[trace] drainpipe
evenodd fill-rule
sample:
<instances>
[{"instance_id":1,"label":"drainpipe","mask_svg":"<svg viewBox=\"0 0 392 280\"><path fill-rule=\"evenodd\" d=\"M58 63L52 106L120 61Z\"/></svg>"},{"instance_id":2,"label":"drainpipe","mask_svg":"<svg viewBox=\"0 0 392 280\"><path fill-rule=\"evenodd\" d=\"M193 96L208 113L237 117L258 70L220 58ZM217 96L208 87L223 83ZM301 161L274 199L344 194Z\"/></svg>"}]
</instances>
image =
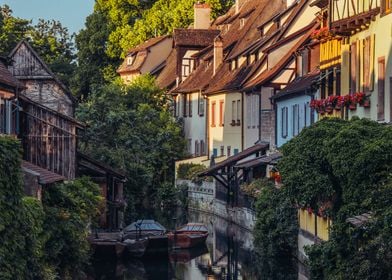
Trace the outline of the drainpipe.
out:
<instances>
[{"instance_id":1,"label":"drainpipe","mask_svg":"<svg viewBox=\"0 0 392 280\"><path fill-rule=\"evenodd\" d=\"M241 107L241 151L244 151L244 136L245 138L244 131L244 92L242 92L241 95L241 104L242 102Z\"/></svg>"},{"instance_id":2,"label":"drainpipe","mask_svg":"<svg viewBox=\"0 0 392 280\"><path fill-rule=\"evenodd\" d=\"M209 133L209 100L207 96L205 95L203 95L203 97L205 100L206 105L205 106L205 136L206 142L205 144L206 148L206 152L207 158L209 161L210 157L210 150ZM201 90L200 91L201 93Z\"/></svg>"}]
</instances>

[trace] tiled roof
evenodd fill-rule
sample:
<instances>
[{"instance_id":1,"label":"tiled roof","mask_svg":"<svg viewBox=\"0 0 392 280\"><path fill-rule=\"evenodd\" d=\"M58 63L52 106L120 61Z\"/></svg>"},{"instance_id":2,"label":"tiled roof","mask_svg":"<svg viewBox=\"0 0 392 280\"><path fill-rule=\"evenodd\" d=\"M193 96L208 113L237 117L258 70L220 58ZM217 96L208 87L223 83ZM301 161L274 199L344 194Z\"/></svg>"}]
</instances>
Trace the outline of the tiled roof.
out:
<instances>
[{"instance_id":1,"label":"tiled roof","mask_svg":"<svg viewBox=\"0 0 392 280\"><path fill-rule=\"evenodd\" d=\"M207 61L202 61L195 71L193 71L190 76L186 78L184 82L180 84L180 85L171 92L180 93L188 93L197 91L201 90L205 90L208 86L210 81L211 81L211 77L213 74L213 68L212 63L208 63Z\"/></svg>"},{"instance_id":2,"label":"tiled roof","mask_svg":"<svg viewBox=\"0 0 392 280\"><path fill-rule=\"evenodd\" d=\"M123 62L117 70L117 74L118 73L135 72L140 71L144 63L147 58L147 52L146 50L142 50L142 51L137 52L136 56L132 64L131 63L129 66L127 58L126 60L125 58Z\"/></svg>"},{"instance_id":3,"label":"tiled roof","mask_svg":"<svg viewBox=\"0 0 392 280\"><path fill-rule=\"evenodd\" d=\"M269 143L266 143L260 142L249 148L237 154L227 158L227 159L213 166L199 174L198 176L209 176L215 173L223 168L237 164L239 161L259 152L266 151L269 147Z\"/></svg>"},{"instance_id":4,"label":"tiled roof","mask_svg":"<svg viewBox=\"0 0 392 280\"><path fill-rule=\"evenodd\" d=\"M275 77L285 66L292 58L294 54L310 37L312 32L317 28L319 24L315 20L312 24L305 28L304 27L305 34L301 35L300 39L279 61L276 65L267 71L263 72L260 76L244 84L244 90L246 90L262 84L263 83L267 82Z\"/></svg>"},{"instance_id":5,"label":"tiled roof","mask_svg":"<svg viewBox=\"0 0 392 280\"><path fill-rule=\"evenodd\" d=\"M315 81L319 75L319 70L314 70L313 72L309 73L306 75L299 77L295 79L290 83L282 90L277 94L272 97L270 98L275 100L287 97L293 94L304 91L311 88L312 85Z\"/></svg>"},{"instance_id":6,"label":"tiled roof","mask_svg":"<svg viewBox=\"0 0 392 280\"><path fill-rule=\"evenodd\" d=\"M172 49L172 50L167 59L166 58L165 66L159 75L157 76L156 81L157 85L161 88L164 88L169 90L175 85L176 79L176 69L177 57L177 53L175 49Z\"/></svg>"},{"instance_id":7,"label":"tiled roof","mask_svg":"<svg viewBox=\"0 0 392 280\"><path fill-rule=\"evenodd\" d=\"M204 29L175 29L174 32L174 42L176 46L187 46L202 47L206 47L211 44L212 44L214 40L220 33L220 31L211 29L212 30Z\"/></svg>"},{"instance_id":8,"label":"tiled roof","mask_svg":"<svg viewBox=\"0 0 392 280\"><path fill-rule=\"evenodd\" d=\"M170 37L169 35L163 35L165 36L160 36L152 38L148 40L129 50L128 51L128 55L131 54L136 53L141 51L146 50L155 45L159 43L167 38L171 38Z\"/></svg>"},{"instance_id":9,"label":"tiled roof","mask_svg":"<svg viewBox=\"0 0 392 280\"><path fill-rule=\"evenodd\" d=\"M6 62L5 58L0 58L0 84L13 88L23 88L23 86L11 73L7 68L6 66Z\"/></svg>"},{"instance_id":10,"label":"tiled roof","mask_svg":"<svg viewBox=\"0 0 392 280\"><path fill-rule=\"evenodd\" d=\"M22 168L26 169L33 172L37 173L39 177L39 184L45 185L63 181L65 180L65 177L45 169L26 161L22 161Z\"/></svg>"},{"instance_id":11,"label":"tiled roof","mask_svg":"<svg viewBox=\"0 0 392 280\"><path fill-rule=\"evenodd\" d=\"M268 155L264 155L260 157L255 158L241 163L236 165L235 167L238 168L243 168L247 169L248 168L252 168L260 165L275 164L277 160L279 160L282 156L282 154L278 152L279 153L275 153Z\"/></svg>"}]
</instances>

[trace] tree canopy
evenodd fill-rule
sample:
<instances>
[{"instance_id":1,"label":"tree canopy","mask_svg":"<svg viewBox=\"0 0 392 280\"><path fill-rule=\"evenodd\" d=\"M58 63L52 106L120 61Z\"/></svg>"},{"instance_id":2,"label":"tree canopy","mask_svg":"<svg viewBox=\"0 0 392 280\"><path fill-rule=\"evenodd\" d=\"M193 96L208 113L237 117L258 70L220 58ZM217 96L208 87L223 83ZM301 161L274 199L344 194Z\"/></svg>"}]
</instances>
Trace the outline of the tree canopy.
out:
<instances>
[{"instance_id":1,"label":"tree canopy","mask_svg":"<svg viewBox=\"0 0 392 280\"><path fill-rule=\"evenodd\" d=\"M122 85L120 81L96 89L80 107L77 113L78 118L87 124L88 128L81 142L81 149L92 156L115 167L126 171L129 179L126 188L128 199L132 198L140 202L144 199L153 202L158 188L164 181L171 181L174 177L174 161L180 158L183 154L185 143L181 133L181 129L173 117L168 106L167 97L162 90L157 87L153 78L149 76L142 76L128 86Z\"/></svg>"},{"instance_id":2,"label":"tree canopy","mask_svg":"<svg viewBox=\"0 0 392 280\"><path fill-rule=\"evenodd\" d=\"M308 250L310 267L312 279L392 279L392 272L389 267L392 262L392 234L391 221L392 217L391 198L392 186L391 182L392 162L392 127L368 120L356 118L350 121L335 119L321 120L309 128L305 128L300 135L283 146L283 158L278 165L286 192L293 205L311 207L316 213L326 204L332 205L325 213L333 219L330 240L319 245L312 246ZM356 228L346 222L346 218L370 212L373 217L365 227Z\"/></svg>"}]
</instances>

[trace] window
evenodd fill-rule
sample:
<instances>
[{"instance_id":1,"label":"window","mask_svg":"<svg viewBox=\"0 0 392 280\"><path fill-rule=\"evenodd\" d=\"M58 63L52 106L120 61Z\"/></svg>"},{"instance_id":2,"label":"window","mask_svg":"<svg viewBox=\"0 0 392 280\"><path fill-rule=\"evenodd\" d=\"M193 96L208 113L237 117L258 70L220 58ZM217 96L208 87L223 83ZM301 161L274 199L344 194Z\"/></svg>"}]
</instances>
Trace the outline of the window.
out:
<instances>
[{"instance_id":1,"label":"window","mask_svg":"<svg viewBox=\"0 0 392 280\"><path fill-rule=\"evenodd\" d=\"M227 156L230 157L231 155L231 146L227 146Z\"/></svg>"},{"instance_id":2,"label":"window","mask_svg":"<svg viewBox=\"0 0 392 280\"><path fill-rule=\"evenodd\" d=\"M237 100L237 111L236 109L237 117L237 125L240 125L241 123L240 124L241 120L241 100Z\"/></svg>"},{"instance_id":3,"label":"window","mask_svg":"<svg viewBox=\"0 0 392 280\"><path fill-rule=\"evenodd\" d=\"M234 155L236 155L240 152L239 151L238 149L234 149Z\"/></svg>"},{"instance_id":4,"label":"window","mask_svg":"<svg viewBox=\"0 0 392 280\"><path fill-rule=\"evenodd\" d=\"M234 101L232 101L232 120L231 124L233 127L236 123L236 102Z\"/></svg>"},{"instance_id":5,"label":"window","mask_svg":"<svg viewBox=\"0 0 392 280\"><path fill-rule=\"evenodd\" d=\"M199 156L200 154L199 142L197 139L195 142L195 156Z\"/></svg>"},{"instance_id":6,"label":"window","mask_svg":"<svg viewBox=\"0 0 392 280\"><path fill-rule=\"evenodd\" d=\"M192 117L192 95L190 94L188 98L188 116L191 117Z\"/></svg>"},{"instance_id":7,"label":"window","mask_svg":"<svg viewBox=\"0 0 392 280\"><path fill-rule=\"evenodd\" d=\"M218 153L217 149L215 148L213 148L213 156L216 157L217 157Z\"/></svg>"},{"instance_id":8,"label":"window","mask_svg":"<svg viewBox=\"0 0 392 280\"><path fill-rule=\"evenodd\" d=\"M204 114L204 98L201 93L202 92L199 92L198 97L198 112L199 116L203 116Z\"/></svg>"},{"instance_id":9,"label":"window","mask_svg":"<svg viewBox=\"0 0 392 280\"><path fill-rule=\"evenodd\" d=\"M383 57L378 59L378 95L377 114L377 118L380 122L381 121L385 119L385 68L385 58Z\"/></svg>"},{"instance_id":10,"label":"window","mask_svg":"<svg viewBox=\"0 0 392 280\"><path fill-rule=\"evenodd\" d=\"M205 155L205 144L203 140L200 140L200 155Z\"/></svg>"},{"instance_id":11,"label":"window","mask_svg":"<svg viewBox=\"0 0 392 280\"><path fill-rule=\"evenodd\" d=\"M246 22L246 18L241 18L240 21L240 28L241 30L244 26Z\"/></svg>"},{"instance_id":12,"label":"window","mask_svg":"<svg viewBox=\"0 0 392 280\"><path fill-rule=\"evenodd\" d=\"M183 58L182 63L182 77L185 78L189 76L193 69L194 62L193 59L187 58Z\"/></svg>"},{"instance_id":13,"label":"window","mask_svg":"<svg viewBox=\"0 0 392 280\"><path fill-rule=\"evenodd\" d=\"M224 146L220 146L220 156L224 156Z\"/></svg>"},{"instance_id":14,"label":"window","mask_svg":"<svg viewBox=\"0 0 392 280\"><path fill-rule=\"evenodd\" d=\"M219 124L220 126L224 126L224 102L222 99L219 104Z\"/></svg>"},{"instance_id":15,"label":"window","mask_svg":"<svg viewBox=\"0 0 392 280\"><path fill-rule=\"evenodd\" d=\"M192 146L192 139L188 139L187 146L187 150L189 154L192 154L192 150L191 152Z\"/></svg>"},{"instance_id":16,"label":"window","mask_svg":"<svg viewBox=\"0 0 392 280\"><path fill-rule=\"evenodd\" d=\"M281 135L284 139L285 138L288 136L288 109L287 107L282 107L284 108L281 108Z\"/></svg>"},{"instance_id":17,"label":"window","mask_svg":"<svg viewBox=\"0 0 392 280\"><path fill-rule=\"evenodd\" d=\"M127 65L132 65L134 61L134 58L136 57L132 56L130 57L128 57L127 60Z\"/></svg>"},{"instance_id":18,"label":"window","mask_svg":"<svg viewBox=\"0 0 392 280\"><path fill-rule=\"evenodd\" d=\"M216 110L216 102L214 102L216 101L212 102L211 107L211 126L214 127L216 126L215 118Z\"/></svg>"},{"instance_id":19,"label":"window","mask_svg":"<svg viewBox=\"0 0 392 280\"><path fill-rule=\"evenodd\" d=\"M335 89L334 93L336 96L340 96L341 94L341 72L340 68L335 68Z\"/></svg>"}]
</instances>

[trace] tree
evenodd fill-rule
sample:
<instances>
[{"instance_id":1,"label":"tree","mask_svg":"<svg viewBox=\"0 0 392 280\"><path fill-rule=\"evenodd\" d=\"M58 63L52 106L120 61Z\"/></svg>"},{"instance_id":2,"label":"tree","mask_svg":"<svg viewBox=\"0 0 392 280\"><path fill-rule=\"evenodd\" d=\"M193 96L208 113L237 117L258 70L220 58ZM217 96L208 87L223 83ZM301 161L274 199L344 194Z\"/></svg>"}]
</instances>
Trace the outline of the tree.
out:
<instances>
[{"instance_id":1,"label":"tree","mask_svg":"<svg viewBox=\"0 0 392 280\"><path fill-rule=\"evenodd\" d=\"M326 213L332 218L333 222L330 240L319 245L315 245L307 249L312 279L392 279L392 271L390 265L392 261L392 242L390 222L392 220L391 201L392 184L390 175L392 170L392 128L369 120L356 118L350 121L346 121L335 119L322 120L311 127L303 130L300 135L285 145L282 150L284 156L278 165L288 197L294 204L313 208L316 214L325 202L332 202L333 207ZM357 228L346 222L347 218L365 213L372 213L373 217L366 226Z\"/></svg>"},{"instance_id":2,"label":"tree","mask_svg":"<svg viewBox=\"0 0 392 280\"><path fill-rule=\"evenodd\" d=\"M147 75L139 78L129 86L125 86L118 82L103 86L94 91L85 103L81 104L77 114L78 118L87 124L88 128L81 142L81 149L97 159L107 163L116 168L122 169L126 171L129 179L126 186L126 190L128 199L134 199L140 206L144 201L144 206L150 206L154 203L157 190L162 182L174 180L174 161L180 158L183 154L185 144L182 136L180 127L172 116L167 104L167 96L154 83L154 79ZM132 200L127 203L132 205Z\"/></svg>"}]
</instances>

